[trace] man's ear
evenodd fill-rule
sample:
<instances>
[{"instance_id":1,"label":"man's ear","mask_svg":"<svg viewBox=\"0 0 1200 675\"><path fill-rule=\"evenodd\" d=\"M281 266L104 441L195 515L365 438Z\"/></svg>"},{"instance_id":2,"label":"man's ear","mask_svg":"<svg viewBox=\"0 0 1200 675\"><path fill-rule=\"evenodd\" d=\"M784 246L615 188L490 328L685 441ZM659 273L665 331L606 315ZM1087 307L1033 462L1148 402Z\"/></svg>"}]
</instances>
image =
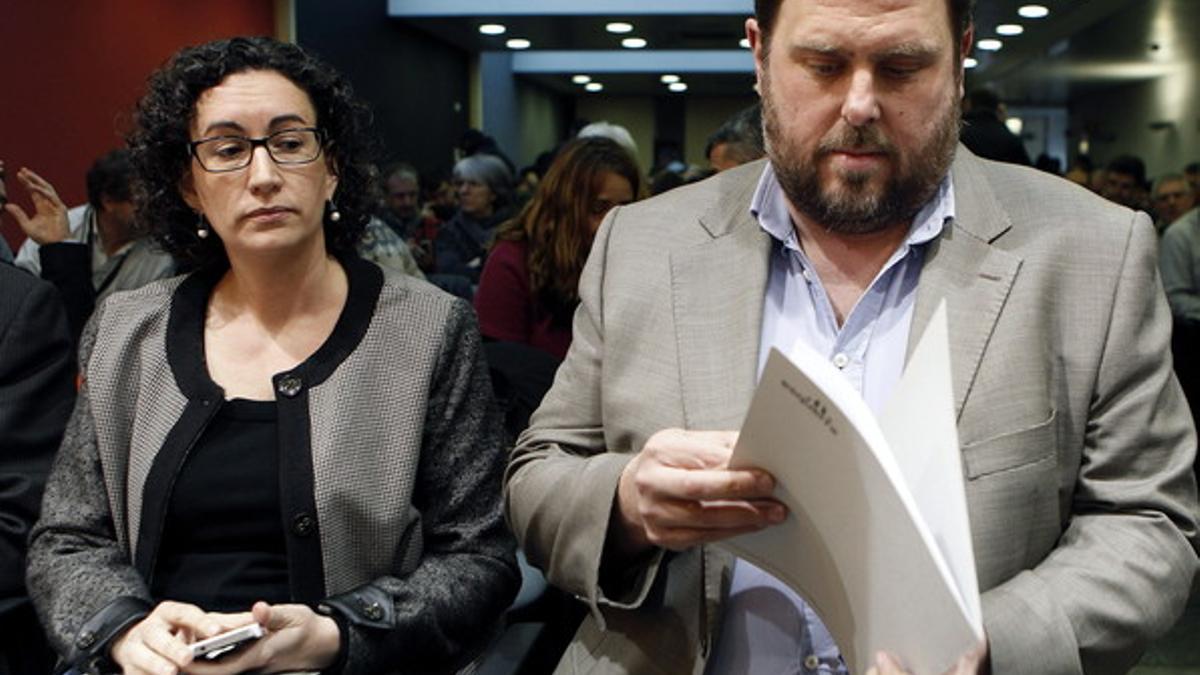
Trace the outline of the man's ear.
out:
<instances>
[{"instance_id":1,"label":"man's ear","mask_svg":"<svg viewBox=\"0 0 1200 675\"><path fill-rule=\"evenodd\" d=\"M753 55L756 76L755 91L761 93L760 84L762 80L762 70L764 66L763 60L766 55L764 40L764 36L757 22L756 18L747 18L745 25L746 36L750 44L751 51Z\"/></svg>"},{"instance_id":2,"label":"man's ear","mask_svg":"<svg viewBox=\"0 0 1200 675\"><path fill-rule=\"evenodd\" d=\"M961 101L965 94L965 71L964 66L965 60L970 54L971 48L973 44L974 30L974 25L972 24L967 27L963 34L960 46L958 69L958 96Z\"/></svg>"}]
</instances>

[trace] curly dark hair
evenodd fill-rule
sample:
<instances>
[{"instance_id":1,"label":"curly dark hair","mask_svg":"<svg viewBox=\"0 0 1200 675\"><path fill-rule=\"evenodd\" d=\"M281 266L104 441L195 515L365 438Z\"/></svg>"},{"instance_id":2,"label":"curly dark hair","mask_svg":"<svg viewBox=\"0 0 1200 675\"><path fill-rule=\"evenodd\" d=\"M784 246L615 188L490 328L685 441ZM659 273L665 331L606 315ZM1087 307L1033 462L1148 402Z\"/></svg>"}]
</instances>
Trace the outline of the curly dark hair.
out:
<instances>
[{"instance_id":1,"label":"curly dark hair","mask_svg":"<svg viewBox=\"0 0 1200 675\"><path fill-rule=\"evenodd\" d=\"M296 45L262 37L234 37L182 49L149 78L146 93L137 105L135 129L128 139L136 176L134 195L140 221L165 249L189 266L197 267L227 262L226 253L218 237L201 238L197 234L198 215L183 200L178 185L190 169L189 132L200 95L232 74L257 70L278 72L307 93L314 107L326 152L339 178L333 200L342 217L335 223L326 216L324 224L326 248L332 253L353 252L379 199L378 176L373 164L377 144L370 129L372 116L369 108L355 97L348 81L327 64Z\"/></svg>"}]
</instances>

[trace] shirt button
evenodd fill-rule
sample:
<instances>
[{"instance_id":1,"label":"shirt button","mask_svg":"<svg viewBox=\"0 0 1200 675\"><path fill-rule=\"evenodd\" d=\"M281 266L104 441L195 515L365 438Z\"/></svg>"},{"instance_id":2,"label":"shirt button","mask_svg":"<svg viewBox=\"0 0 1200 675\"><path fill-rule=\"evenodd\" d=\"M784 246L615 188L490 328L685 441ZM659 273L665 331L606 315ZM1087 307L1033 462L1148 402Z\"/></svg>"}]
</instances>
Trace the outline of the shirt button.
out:
<instances>
[{"instance_id":1,"label":"shirt button","mask_svg":"<svg viewBox=\"0 0 1200 675\"><path fill-rule=\"evenodd\" d=\"M294 375L288 375L281 378L278 383L278 389L279 393L289 398L295 397L300 391L302 386L302 382L300 378Z\"/></svg>"},{"instance_id":2,"label":"shirt button","mask_svg":"<svg viewBox=\"0 0 1200 675\"><path fill-rule=\"evenodd\" d=\"M833 358L832 363L839 369L844 369L849 362L850 358L843 353L837 353Z\"/></svg>"},{"instance_id":3,"label":"shirt button","mask_svg":"<svg viewBox=\"0 0 1200 675\"><path fill-rule=\"evenodd\" d=\"M812 282L812 274L808 268L802 268L801 273L802 277L807 281Z\"/></svg>"},{"instance_id":4,"label":"shirt button","mask_svg":"<svg viewBox=\"0 0 1200 675\"><path fill-rule=\"evenodd\" d=\"M806 670L814 671L818 669L820 665L820 661L818 657L814 654L810 654L804 658L804 666Z\"/></svg>"},{"instance_id":5,"label":"shirt button","mask_svg":"<svg viewBox=\"0 0 1200 675\"><path fill-rule=\"evenodd\" d=\"M306 513L302 513L294 517L292 525L292 530L295 535L302 537L307 537L311 535L316 525L315 519L310 515Z\"/></svg>"}]
</instances>

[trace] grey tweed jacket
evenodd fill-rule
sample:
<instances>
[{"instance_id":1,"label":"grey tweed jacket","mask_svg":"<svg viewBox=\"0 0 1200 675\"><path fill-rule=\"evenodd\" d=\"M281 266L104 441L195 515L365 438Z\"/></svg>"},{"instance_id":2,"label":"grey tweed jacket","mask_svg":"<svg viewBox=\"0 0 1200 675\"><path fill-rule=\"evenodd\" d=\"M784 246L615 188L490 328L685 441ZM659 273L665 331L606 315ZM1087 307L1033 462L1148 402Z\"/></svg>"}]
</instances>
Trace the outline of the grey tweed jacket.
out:
<instances>
[{"instance_id":1,"label":"grey tweed jacket","mask_svg":"<svg viewBox=\"0 0 1200 675\"><path fill-rule=\"evenodd\" d=\"M471 659L517 591L513 542L502 521L499 498L504 449L472 313L466 304L414 279L385 275L370 262L345 259L350 288L347 304L329 339L306 362L274 377L278 410L282 499L292 597L335 617L343 634L340 668L347 672L452 672ZM41 519L33 530L28 571L30 593L56 650L77 668L102 670L110 641L159 601L149 593L174 476L225 397L208 376L203 353L203 320L208 297L221 272L215 270L160 282L109 298L92 319L80 345L83 386L64 441L49 478Z\"/></svg>"}]
</instances>

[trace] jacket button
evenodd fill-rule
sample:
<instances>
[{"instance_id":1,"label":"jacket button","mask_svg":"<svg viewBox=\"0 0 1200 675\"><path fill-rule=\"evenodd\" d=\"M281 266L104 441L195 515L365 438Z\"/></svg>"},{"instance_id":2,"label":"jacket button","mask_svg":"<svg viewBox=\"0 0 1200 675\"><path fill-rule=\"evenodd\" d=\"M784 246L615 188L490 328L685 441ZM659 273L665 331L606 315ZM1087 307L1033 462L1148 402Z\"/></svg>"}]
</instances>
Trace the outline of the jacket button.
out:
<instances>
[{"instance_id":1,"label":"jacket button","mask_svg":"<svg viewBox=\"0 0 1200 675\"><path fill-rule=\"evenodd\" d=\"M302 381L298 376L292 375L288 375L281 378L278 383L278 392L289 398L295 397L300 391L302 387Z\"/></svg>"},{"instance_id":2,"label":"jacket button","mask_svg":"<svg viewBox=\"0 0 1200 675\"><path fill-rule=\"evenodd\" d=\"M295 535L302 537L307 537L311 535L316 525L315 519L310 515L306 513L302 513L294 517L292 524L292 530Z\"/></svg>"},{"instance_id":3,"label":"jacket button","mask_svg":"<svg viewBox=\"0 0 1200 675\"><path fill-rule=\"evenodd\" d=\"M383 618L383 610L380 604L377 602L363 600L361 603L361 608L364 616L370 620L377 621Z\"/></svg>"},{"instance_id":4,"label":"jacket button","mask_svg":"<svg viewBox=\"0 0 1200 675\"><path fill-rule=\"evenodd\" d=\"M85 630L78 635L77 642L77 647L82 650L88 650L96 644L97 636L91 631Z\"/></svg>"}]
</instances>

